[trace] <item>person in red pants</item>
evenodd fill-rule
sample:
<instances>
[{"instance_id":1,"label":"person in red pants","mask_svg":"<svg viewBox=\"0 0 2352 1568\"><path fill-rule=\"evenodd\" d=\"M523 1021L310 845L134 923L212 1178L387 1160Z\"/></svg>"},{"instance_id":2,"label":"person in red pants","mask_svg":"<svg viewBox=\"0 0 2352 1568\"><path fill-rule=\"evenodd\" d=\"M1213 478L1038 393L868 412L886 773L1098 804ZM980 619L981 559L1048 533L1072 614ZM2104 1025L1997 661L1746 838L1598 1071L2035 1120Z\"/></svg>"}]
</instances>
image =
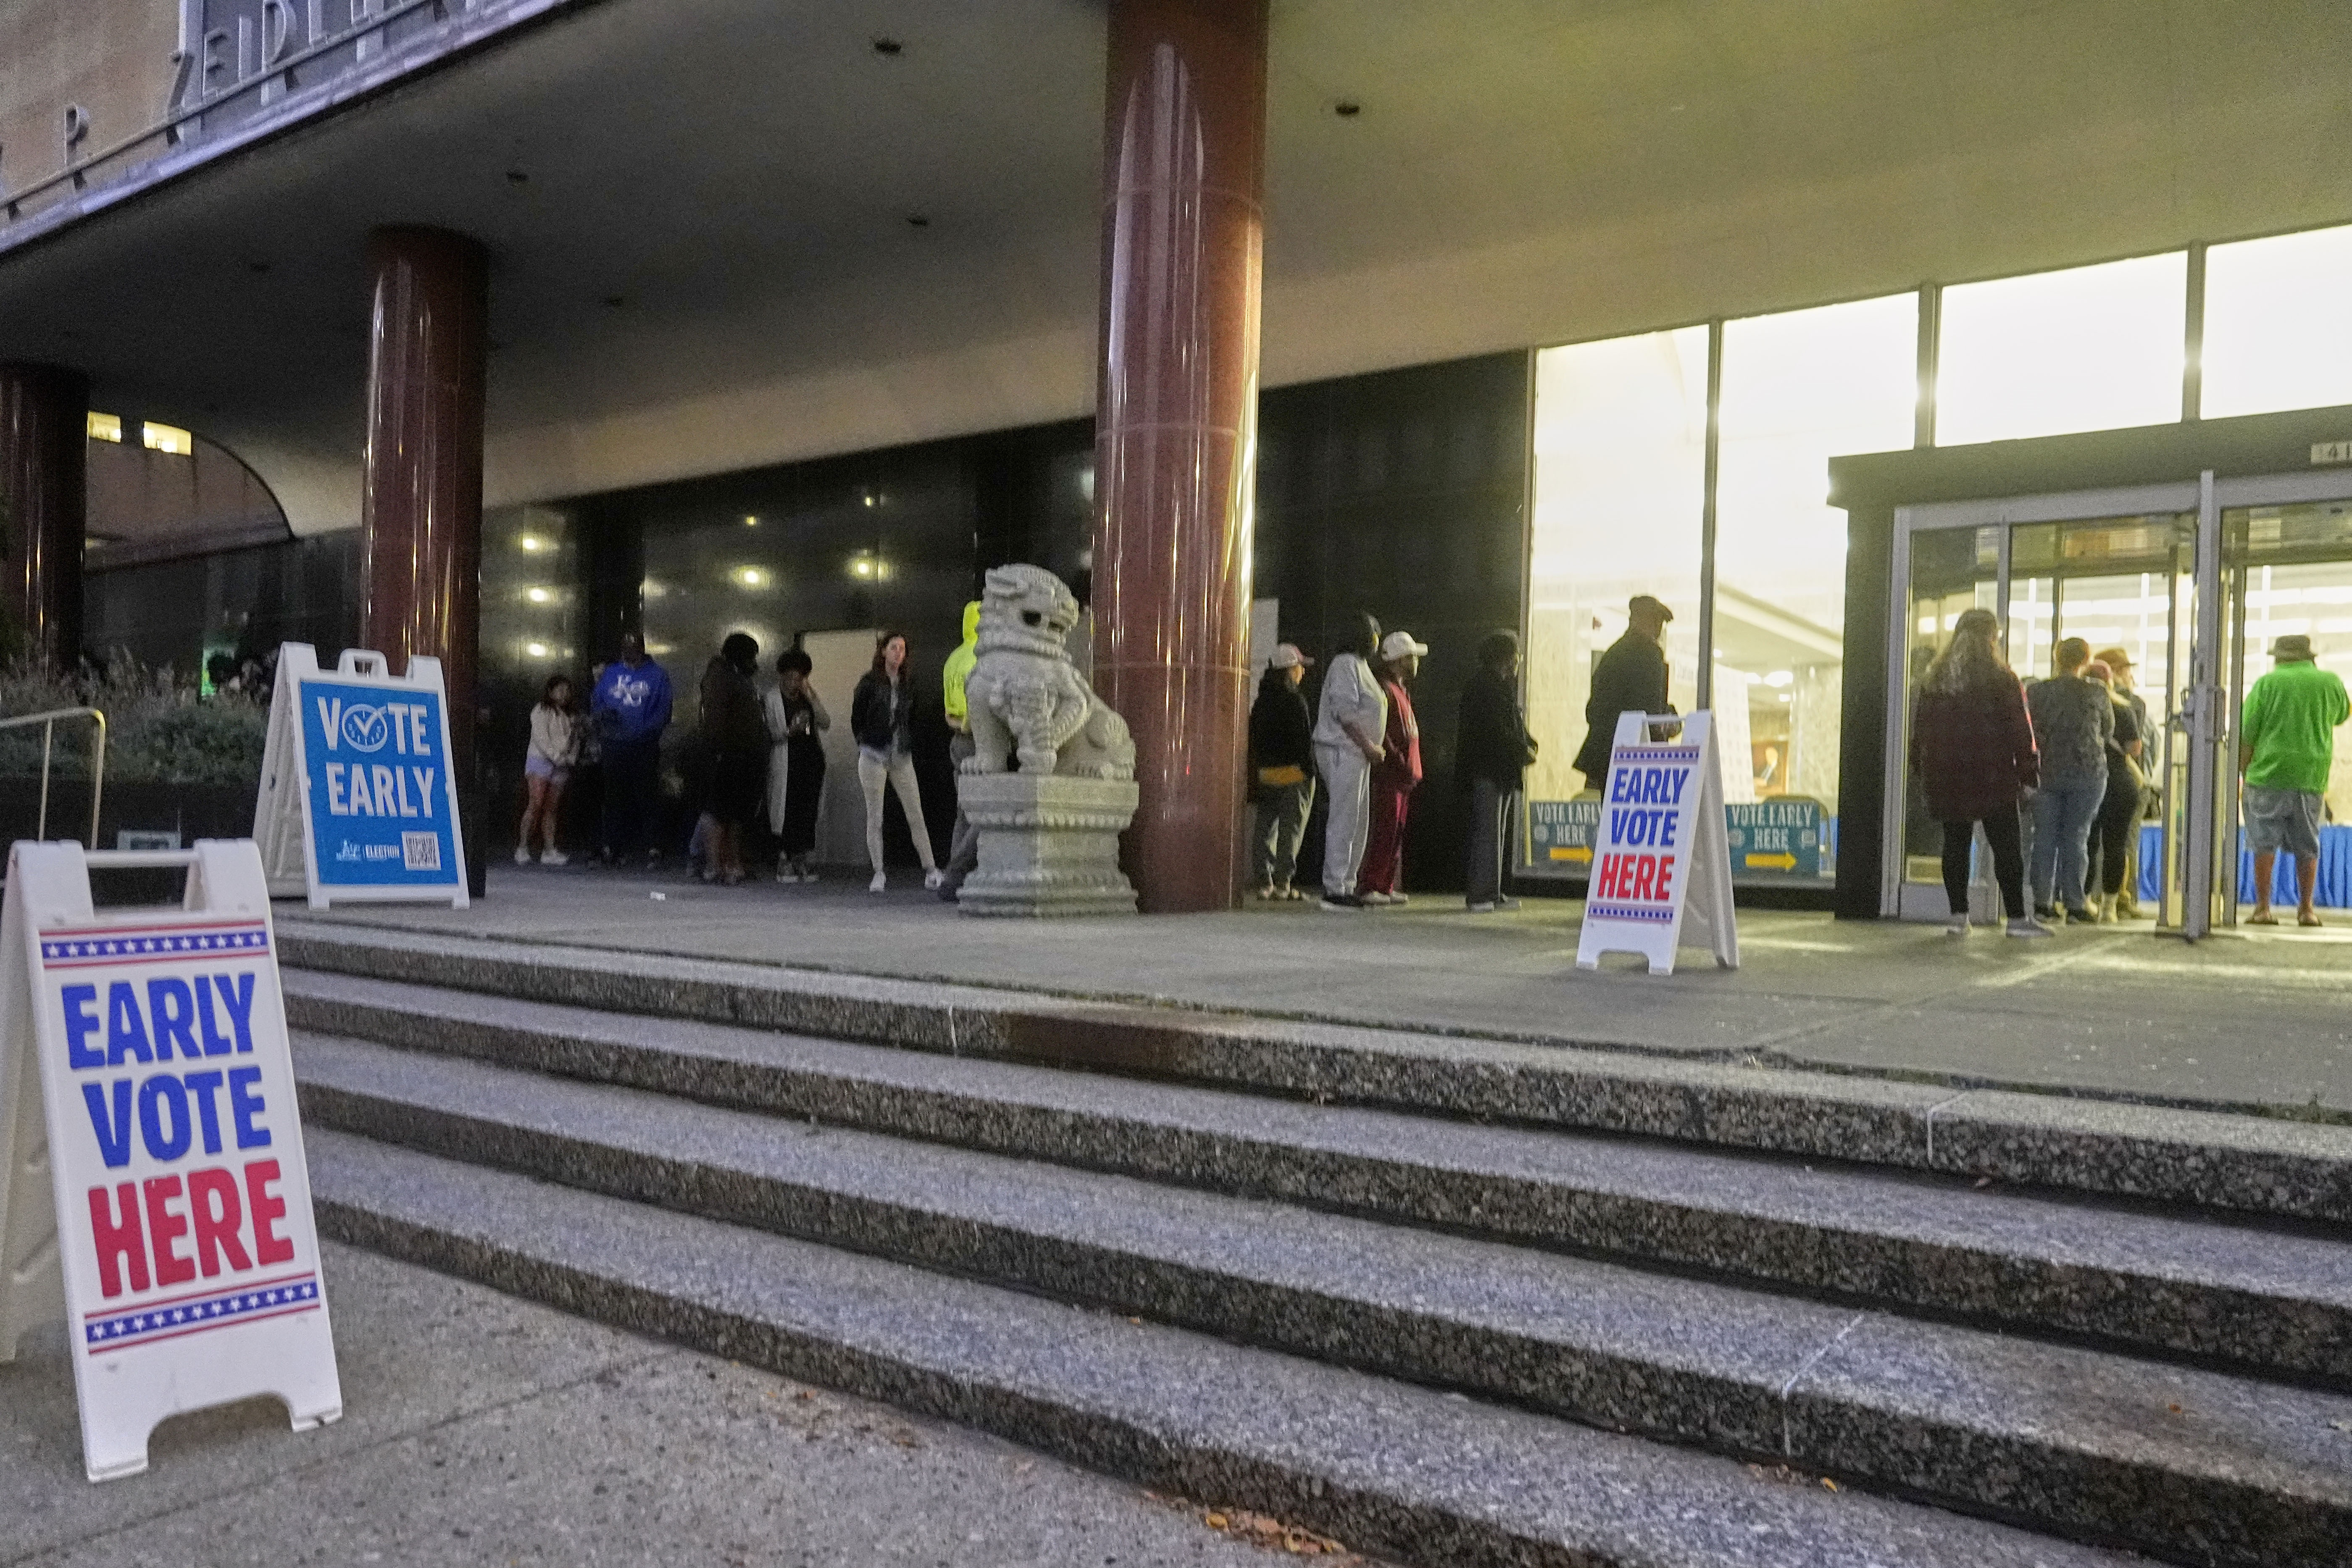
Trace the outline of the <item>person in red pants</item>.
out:
<instances>
[{"instance_id":1,"label":"person in red pants","mask_svg":"<svg viewBox=\"0 0 2352 1568\"><path fill-rule=\"evenodd\" d=\"M1400 889L1403 837L1411 795L1423 777L1417 722L1407 689L1428 648L1405 631L1393 631L1381 642L1376 674L1389 700L1382 758L1371 770L1369 837L1356 891L1363 903L1372 907L1402 905L1409 900Z\"/></svg>"}]
</instances>

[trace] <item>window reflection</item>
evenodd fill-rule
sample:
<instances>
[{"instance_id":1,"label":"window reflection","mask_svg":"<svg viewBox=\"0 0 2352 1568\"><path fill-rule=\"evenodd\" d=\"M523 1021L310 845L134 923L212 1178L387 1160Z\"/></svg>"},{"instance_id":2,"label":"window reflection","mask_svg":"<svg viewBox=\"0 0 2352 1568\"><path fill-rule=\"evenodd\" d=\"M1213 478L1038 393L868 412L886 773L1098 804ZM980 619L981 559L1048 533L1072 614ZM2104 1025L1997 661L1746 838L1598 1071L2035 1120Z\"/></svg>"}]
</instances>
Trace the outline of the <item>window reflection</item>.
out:
<instances>
[{"instance_id":1,"label":"window reflection","mask_svg":"<svg viewBox=\"0 0 2352 1568\"><path fill-rule=\"evenodd\" d=\"M2352 227L2341 227L2213 247L2207 252L2202 363L2202 415L2214 418L2352 402L2352 293L2344 284L2352 272Z\"/></svg>"}]
</instances>

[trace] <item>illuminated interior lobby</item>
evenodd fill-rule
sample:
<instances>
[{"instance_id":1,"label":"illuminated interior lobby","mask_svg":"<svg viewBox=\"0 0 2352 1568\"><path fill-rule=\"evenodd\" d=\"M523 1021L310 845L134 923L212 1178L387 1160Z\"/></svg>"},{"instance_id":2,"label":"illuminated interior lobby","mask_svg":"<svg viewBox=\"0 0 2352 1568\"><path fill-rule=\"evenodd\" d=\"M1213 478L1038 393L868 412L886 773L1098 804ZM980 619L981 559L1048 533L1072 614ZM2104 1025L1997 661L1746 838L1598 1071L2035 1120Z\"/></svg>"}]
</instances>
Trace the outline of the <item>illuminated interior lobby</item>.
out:
<instances>
[{"instance_id":1,"label":"illuminated interior lobby","mask_svg":"<svg viewBox=\"0 0 2352 1568\"><path fill-rule=\"evenodd\" d=\"M239 5L118 4L107 49L68 25L0 92L0 394L20 517L52 520L49 552L12 562L12 590L74 618L73 638L184 666L261 626L450 656L481 707L484 788L510 791L522 712L546 674L608 658L626 628L689 677L730 629L849 658L877 626L903 627L935 670L982 568L1031 558L1091 588L1097 679L1144 721L1146 811L1132 846L1149 908L1223 908L1238 888L1239 708L1276 637L1326 659L1362 609L1431 643L1420 701L1432 774L1450 770L1455 697L1486 630L1517 629L1537 738L1516 850L1523 875L1574 889L1588 866L1576 753L1592 665L1639 593L1665 600L1671 701L1717 711L1739 882L1857 917L1924 912L1936 874L1901 772L1902 670L1969 605L1997 608L2021 672L2043 673L2056 636L2125 645L2167 718L2200 680L2224 710L2262 670L2270 637L2305 629L2330 668L2352 659L2352 390L2350 41L2324 5L1837 4L1792 17L1721 3L1509 7L1466 29L1454 7L1025 0L915 17L887 6L478 3L366 35L359 18L203 55ZM241 461L280 521L109 563L70 496L58 429L181 429ZM2227 734L2171 729L2142 879L2168 920L2234 920ZM1179 61L1209 163L1165 176L1223 199L1166 271L1201 292L1178 312L1119 259L1150 225L1128 107L1152 60ZM1442 789L1417 809L1407 864L1417 886L1458 886L1459 813ZM1174 450L1119 444L1161 427L1188 431L1189 497L1155 488ZM1160 352L1193 354L1205 380L1174 389ZM193 45L209 64L192 89L168 62Z\"/></svg>"}]
</instances>

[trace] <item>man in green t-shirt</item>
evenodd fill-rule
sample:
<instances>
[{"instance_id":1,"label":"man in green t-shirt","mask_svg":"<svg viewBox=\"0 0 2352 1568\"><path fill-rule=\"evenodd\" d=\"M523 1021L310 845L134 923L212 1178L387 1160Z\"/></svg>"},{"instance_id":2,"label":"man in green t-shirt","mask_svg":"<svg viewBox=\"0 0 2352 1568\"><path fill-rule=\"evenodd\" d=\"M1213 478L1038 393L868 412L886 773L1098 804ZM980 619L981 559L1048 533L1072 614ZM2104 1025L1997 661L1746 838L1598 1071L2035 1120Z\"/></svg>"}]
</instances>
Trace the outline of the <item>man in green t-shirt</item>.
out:
<instances>
[{"instance_id":1,"label":"man in green t-shirt","mask_svg":"<svg viewBox=\"0 0 2352 1568\"><path fill-rule=\"evenodd\" d=\"M2299 894L2298 925L2321 925L2314 909L2324 796L2334 761L2334 730L2352 716L2352 702L2340 678L2318 668L2307 636L2281 636L2271 647L2275 668L2257 680L2245 699L2241 732L2244 826L2255 854L2256 908L2248 923L2273 926L2272 893L2276 855L2282 847L2295 857Z\"/></svg>"}]
</instances>

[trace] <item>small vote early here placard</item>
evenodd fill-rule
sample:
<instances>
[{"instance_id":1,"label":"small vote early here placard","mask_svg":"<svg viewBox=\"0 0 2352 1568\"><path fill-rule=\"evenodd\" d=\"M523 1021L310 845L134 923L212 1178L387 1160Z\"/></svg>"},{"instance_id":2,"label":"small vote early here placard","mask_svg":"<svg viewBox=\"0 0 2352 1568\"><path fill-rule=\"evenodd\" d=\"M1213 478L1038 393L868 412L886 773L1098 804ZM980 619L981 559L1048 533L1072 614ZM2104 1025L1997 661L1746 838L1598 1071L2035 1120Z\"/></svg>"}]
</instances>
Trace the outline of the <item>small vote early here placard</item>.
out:
<instances>
[{"instance_id":1,"label":"small vote early here placard","mask_svg":"<svg viewBox=\"0 0 2352 1568\"><path fill-rule=\"evenodd\" d=\"M337 1417L341 1407L264 881L254 845L210 840L194 850L187 909L97 911L89 900L87 857L79 845L19 843L13 851L0 931L0 1165L11 1188L35 1184L46 1165L54 1247L80 1403L88 1473L96 1480L144 1469L148 1433L168 1415L263 1393L282 1396L298 1430ZM15 1192L0 1209L6 1256L33 1256L35 1207ZM36 1319L20 1281L16 1301L0 1284L0 1360L13 1356L19 1333ZM38 1123L8 1099L37 1096Z\"/></svg>"}]
</instances>

